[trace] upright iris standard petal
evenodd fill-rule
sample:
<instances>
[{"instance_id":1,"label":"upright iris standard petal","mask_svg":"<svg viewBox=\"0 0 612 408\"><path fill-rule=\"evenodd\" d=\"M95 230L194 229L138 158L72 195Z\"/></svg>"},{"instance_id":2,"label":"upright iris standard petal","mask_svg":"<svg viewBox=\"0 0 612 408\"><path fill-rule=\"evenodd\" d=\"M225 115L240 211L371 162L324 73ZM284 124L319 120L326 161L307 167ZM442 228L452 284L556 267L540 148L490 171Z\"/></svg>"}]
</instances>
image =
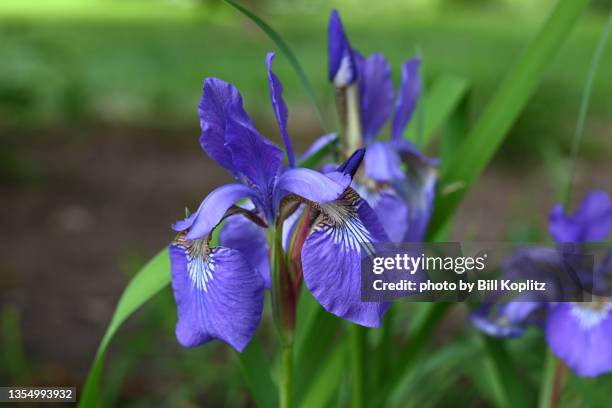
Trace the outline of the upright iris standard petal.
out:
<instances>
[{"instance_id":1,"label":"upright iris standard petal","mask_svg":"<svg viewBox=\"0 0 612 408\"><path fill-rule=\"evenodd\" d=\"M272 63L276 53L271 52L266 55L266 60L268 76L270 95L272 104L279 127L285 148L289 165L291 167L295 167L295 158L291 143L291 141L287 131L288 111L282 95L283 91L283 87L282 84L276 75L272 72Z\"/></svg>"},{"instance_id":2,"label":"upright iris standard petal","mask_svg":"<svg viewBox=\"0 0 612 408\"><path fill-rule=\"evenodd\" d=\"M287 192L295 194L313 202L323 203L335 200L342 194L351 181L350 176L345 176L340 179L333 179L323 174L313 170L302 168L294 168L284 172L279 178L276 188L277 192Z\"/></svg>"},{"instance_id":3,"label":"upright iris standard petal","mask_svg":"<svg viewBox=\"0 0 612 408\"><path fill-rule=\"evenodd\" d=\"M600 190L596 190L587 195L587 196L576 210L573 215L567 215L564 211L563 206L559 204L554 207L549 216L549 231L552 237L558 242L584 242L602 240L608 236L612 227L612 202L609 196L606 192Z\"/></svg>"},{"instance_id":4,"label":"upright iris standard petal","mask_svg":"<svg viewBox=\"0 0 612 408\"><path fill-rule=\"evenodd\" d=\"M405 178L399 153L388 142L377 142L370 145L366 151L365 160L365 170L367 175L373 180L380 183L389 183L396 180L401 180Z\"/></svg>"},{"instance_id":5,"label":"upright iris standard petal","mask_svg":"<svg viewBox=\"0 0 612 408\"><path fill-rule=\"evenodd\" d=\"M242 253L245 258L260 274L264 280L267 288L270 288L270 274L269 251L265 230L249 220L245 217L237 215L228 218L220 233L220 242L221 246L237 250Z\"/></svg>"},{"instance_id":6,"label":"upright iris standard petal","mask_svg":"<svg viewBox=\"0 0 612 408\"><path fill-rule=\"evenodd\" d=\"M359 167L365 156L365 148L360 148L353 152L353 154L341 165L337 169L337 171L346 175L350 175L351 178L354 177Z\"/></svg>"},{"instance_id":7,"label":"upright iris standard petal","mask_svg":"<svg viewBox=\"0 0 612 408\"><path fill-rule=\"evenodd\" d=\"M251 196L253 192L249 187L239 184L229 184L220 187L212 191L202 202L196 212L184 220L178 222L173 225L173 229L178 232L190 229L187 234L186 238L190 240L201 238L207 236L212 230L222 219L228 209L239 200Z\"/></svg>"},{"instance_id":8,"label":"upright iris standard petal","mask_svg":"<svg viewBox=\"0 0 612 408\"><path fill-rule=\"evenodd\" d=\"M406 61L402 66L402 77L399 92L396 103L395 114L392 123L391 135L393 139L400 139L415 110L418 99L421 93L421 79L419 73L420 60L417 56Z\"/></svg>"},{"instance_id":9,"label":"upright iris standard petal","mask_svg":"<svg viewBox=\"0 0 612 408\"><path fill-rule=\"evenodd\" d=\"M198 111L202 131L199 140L201 146L209 156L235 175L235 170L233 165L232 152L226 144L226 130L227 116L229 111L233 116L233 120L237 121L246 126L254 127L249 117L242 107L242 99L240 94L236 88L231 84L216 78L207 78L204 82L202 95L199 102Z\"/></svg>"},{"instance_id":10,"label":"upright iris standard petal","mask_svg":"<svg viewBox=\"0 0 612 408\"><path fill-rule=\"evenodd\" d=\"M326 155L332 152L333 150L332 146L336 145L338 140L338 135L335 133L330 133L319 137L311 145L302 155L300 158L300 163L309 160L315 157L322 156L321 158Z\"/></svg>"},{"instance_id":11,"label":"upright iris standard petal","mask_svg":"<svg viewBox=\"0 0 612 408\"><path fill-rule=\"evenodd\" d=\"M357 62L359 74L360 101L361 121L363 135L366 142L375 138L387 120L390 116L393 106L393 86L391 76L391 68L385 57L379 53L373 54L366 58L361 56L355 52L355 58Z\"/></svg>"},{"instance_id":12,"label":"upright iris standard petal","mask_svg":"<svg viewBox=\"0 0 612 408\"><path fill-rule=\"evenodd\" d=\"M328 47L329 69L329 80L333 82L335 86L340 87L346 86L354 82L357 78L358 74L353 51L345 34L344 29L337 10L333 10L330 17L328 33Z\"/></svg>"},{"instance_id":13,"label":"upright iris standard petal","mask_svg":"<svg viewBox=\"0 0 612 408\"><path fill-rule=\"evenodd\" d=\"M547 321L545 331L547 341L551 350L580 376L595 376L612 371L612 347L610 347L610 339L612 335L612 304L606 303L592 305L579 303L559 303L552 306Z\"/></svg>"},{"instance_id":14,"label":"upright iris standard petal","mask_svg":"<svg viewBox=\"0 0 612 408\"><path fill-rule=\"evenodd\" d=\"M306 240L302 252L302 263L304 278L306 285L318 302L328 311L342 318L367 327L376 327L380 325L383 315L388 308L389 303L361 302L361 256L368 256L369 243L387 240L375 214L366 202L360 198L354 190L348 188L342 198L334 202L320 205L320 215L315 222L312 232Z\"/></svg>"},{"instance_id":15,"label":"upright iris standard petal","mask_svg":"<svg viewBox=\"0 0 612 408\"><path fill-rule=\"evenodd\" d=\"M217 338L226 342L238 351L242 351L254 335L260 321L263 308L264 282L260 275L246 260L239 251L220 247L209 250L206 240L187 241L179 237L169 248L171 260L172 285L178 310L178 320L176 328L176 335L179 343L185 347L193 347Z\"/></svg>"},{"instance_id":16,"label":"upright iris standard petal","mask_svg":"<svg viewBox=\"0 0 612 408\"><path fill-rule=\"evenodd\" d=\"M246 177L248 183L252 183L256 189L260 192L263 202L270 195L276 178L279 172L282 160L283 154L282 150L265 138L254 128L246 126L238 121L233 120L234 115L228 112L228 119L226 133L226 143L232 152L233 164L235 170Z\"/></svg>"}]
</instances>

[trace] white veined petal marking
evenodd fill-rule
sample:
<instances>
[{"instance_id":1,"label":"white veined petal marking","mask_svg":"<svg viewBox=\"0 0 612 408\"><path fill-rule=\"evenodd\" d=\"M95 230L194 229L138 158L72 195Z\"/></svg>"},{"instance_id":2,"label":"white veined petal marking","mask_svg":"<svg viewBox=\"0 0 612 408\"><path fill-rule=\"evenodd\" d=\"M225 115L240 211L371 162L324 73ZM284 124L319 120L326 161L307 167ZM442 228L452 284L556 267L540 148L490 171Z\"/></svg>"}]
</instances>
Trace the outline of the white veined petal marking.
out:
<instances>
[{"instance_id":1,"label":"white veined petal marking","mask_svg":"<svg viewBox=\"0 0 612 408\"><path fill-rule=\"evenodd\" d=\"M187 263L187 269L192 286L198 291L202 291L207 292L207 284L213 280L216 266L214 258L211 255L212 251L209 245L208 239L201 239L190 241L184 239L184 233L175 238L174 244L183 248L185 251Z\"/></svg>"},{"instance_id":2,"label":"white veined petal marking","mask_svg":"<svg viewBox=\"0 0 612 408\"><path fill-rule=\"evenodd\" d=\"M314 227L314 231L323 231L325 235L330 236L335 244L339 244L342 249L349 251L355 251L364 248L369 255L373 255L374 251L371 243L372 239L371 235L357 215L357 211L362 202L361 198L354 190L349 188L340 199L329 203L318 204L321 213L321 217Z\"/></svg>"},{"instance_id":3,"label":"white veined petal marking","mask_svg":"<svg viewBox=\"0 0 612 408\"><path fill-rule=\"evenodd\" d=\"M581 304L575 303L571 306L571 313L574 318L576 318L582 330L589 330L601 323L605 319L612 308L612 303L604 302L593 302L591 303Z\"/></svg>"}]
</instances>

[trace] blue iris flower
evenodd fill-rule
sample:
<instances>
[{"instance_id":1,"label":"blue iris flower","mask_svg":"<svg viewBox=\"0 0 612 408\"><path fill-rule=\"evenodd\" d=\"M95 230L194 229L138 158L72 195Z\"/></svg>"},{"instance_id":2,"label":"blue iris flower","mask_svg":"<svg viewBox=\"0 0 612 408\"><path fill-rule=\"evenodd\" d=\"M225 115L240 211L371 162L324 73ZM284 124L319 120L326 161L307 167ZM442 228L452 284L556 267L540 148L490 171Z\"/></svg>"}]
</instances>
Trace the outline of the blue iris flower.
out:
<instances>
[{"instance_id":1,"label":"blue iris flower","mask_svg":"<svg viewBox=\"0 0 612 408\"><path fill-rule=\"evenodd\" d=\"M589 272L594 295L590 302L512 302L502 305L485 304L472 314L471 319L477 328L493 336L504 337L520 336L528 324L534 323L543 328L547 342L552 351L580 376L595 376L612 371L612 350L609 340L612 336L612 303L607 296L600 295L610 293L610 280L612 276L612 250ZM563 268L564 256L569 247L571 252L580 253L580 247L588 242L601 241L608 237L612 228L612 201L606 192L598 190L589 193L573 214L567 214L559 203L550 211L549 222L549 232L562 251L552 251L546 248L531 248L512 257L505 264L506 273L517 273L524 277L532 278L547 268L551 270Z\"/></svg>"},{"instance_id":2,"label":"blue iris flower","mask_svg":"<svg viewBox=\"0 0 612 408\"><path fill-rule=\"evenodd\" d=\"M372 209L349 185L363 158L364 150L357 150L340 168L326 174L297 166L287 130L288 111L282 95L283 86L272 70L274 54L270 52L266 59L271 100L285 148L284 152L258 132L243 106L241 95L233 85L216 78L205 78L198 110L202 132L199 141L206 154L234 176L236 183L224 185L211 192L193 214L173 225L177 235L169 247L173 290L178 309L177 338L182 346L193 347L217 338L224 341L239 351L243 350L254 335L261 318L265 288L272 286L270 282L269 237L294 214L306 217L307 235L301 248L301 270L292 283L298 287L302 277L314 296L325 309L343 318L365 326L378 326L388 305L384 303L365 303L360 301L360 262L365 253L362 244L388 240ZM211 234L223 221L225 225L220 234L221 246L211 246ZM285 152L288 165L282 165Z\"/></svg>"}]
</instances>

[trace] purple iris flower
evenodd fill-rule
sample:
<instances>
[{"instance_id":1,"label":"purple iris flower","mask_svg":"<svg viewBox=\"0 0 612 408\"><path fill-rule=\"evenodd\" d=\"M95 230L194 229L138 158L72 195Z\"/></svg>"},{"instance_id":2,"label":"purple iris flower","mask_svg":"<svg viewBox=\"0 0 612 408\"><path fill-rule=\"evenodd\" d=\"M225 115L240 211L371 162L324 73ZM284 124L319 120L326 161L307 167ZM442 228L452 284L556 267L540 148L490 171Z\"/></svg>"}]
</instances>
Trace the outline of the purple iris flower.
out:
<instances>
[{"instance_id":1,"label":"purple iris flower","mask_svg":"<svg viewBox=\"0 0 612 408\"><path fill-rule=\"evenodd\" d=\"M522 334L526 323L532 322L535 315L544 313L545 317L539 321L545 332L547 342L552 351L580 376L595 376L612 371L612 349L609 345L609 340L612 336L612 303L608 298L596 294L610 293L610 279L612 275L612 251L593 269L594 296L591 302L512 302L502 306L493 316L487 313L488 304L482 307L472 314L472 322L480 329L492 335L505 337ZM566 214L561 205L555 206L550 213L549 222L549 232L562 249L562 254L548 261L562 263L563 251L568 243L574 244L572 251L589 242L603 240L609 236L612 225L612 201L606 192L597 190L590 192L573 214ZM530 257L525 258L517 266L527 270L542 259L543 249L534 248Z\"/></svg>"},{"instance_id":2,"label":"purple iris flower","mask_svg":"<svg viewBox=\"0 0 612 408\"><path fill-rule=\"evenodd\" d=\"M169 247L173 288L178 310L176 333L179 343L187 348L219 338L241 352L253 337L261 318L265 288L270 286L269 237L282 226L299 205L309 209L301 212L306 219L307 232L301 252L303 278L317 300L329 311L343 318L367 326L378 326L388 305L381 303L361 303L359 295L360 256L367 256L368 243L387 240L372 210L349 185L363 158L364 150L359 150L335 171L325 175L313 170L295 167L295 160L287 130L288 111L282 96L282 85L272 70L274 54L270 52L266 59L271 99L284 144L288 166L283 166L283 151L259 133L243 107L241 95L233 85L216 78L205 78L198 110L202 132L199 141L206 154L231 173L238 182L218 187L204 199L196 212L171 226L178 234ZM227 221L220 235L221 246L211 246L211 234L223 221Z\"/></svg>"},{"instance_id":3,"label":"purple iris flower","mask_svg":"<svg viewBox=\"0 0 612 408\"><path fill-rule=\"evenodd\" d=\"M406 60L402 65L402 79L395 100L390 66L383 54L377 52L365 58L350 45L338 13L335 9L331 15L329 25L329 78L337 89L340 114L343 125L342 148L350 152L362 146L366 146L365 171L357 175L354 186L375 210L391 241L422 241L431 215L437 172L437 160L426 157L410 142L405 140L402 136L415 111L422 87L419 71L420 60L417 56ZM377 139L388 120L390 123L390 140Z\"/></svg>"}]
</instances>

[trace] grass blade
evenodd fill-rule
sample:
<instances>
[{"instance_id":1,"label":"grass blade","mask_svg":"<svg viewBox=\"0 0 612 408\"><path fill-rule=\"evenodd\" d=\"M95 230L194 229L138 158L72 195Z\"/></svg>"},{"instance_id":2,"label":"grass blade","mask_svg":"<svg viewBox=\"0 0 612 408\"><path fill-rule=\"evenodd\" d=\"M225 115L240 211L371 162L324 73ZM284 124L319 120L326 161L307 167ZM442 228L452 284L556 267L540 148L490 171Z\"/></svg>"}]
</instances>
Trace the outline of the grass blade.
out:
<instances>
[{"instance_id":1,"label":"grass blade","mask_svg":"<svg viewBox=\"0 0 612 408\"><path fill-rule=\"evenodd\" d=\"M582 140L586 118L590 102L593 85L603 52L607 43L612 22L612 12L609 17L600 37L591 61L583 94L571 150L570 161L570 166L564 199L566 208L568 207L570 200L574 176L576 170L577 158Z\"/></svg>"},{"instance_id":2,"label":"grass blade","mask_svg":"<svg viewBox=\"0 0 612 408\"><path fill-rule=\"evenodd\" d=\"M274 408L278 406L278 396L275 384L272 380L269 369L264 369L270 365L266 359L259 340L256 336L249 344L247 348L241 353L236 353L243 374L256 402L258 407L269 408Z\"/></svg>"},{"instance_id":3,"label":"grass blade","mask_svg":"<svg viewBox=\"0 0 612 408\"><path fill-rule=\"evenodd\" d=\"M256 24L276 45L288 60L298 76L316 111L322 127L327 132L327 127L323 118L322 110L321 109L312 86L296 56L288 45L278 33L267 23L253 12L232 0L223 0L228 4L243 14Z\"/></svg>"},{"instance_id":4,"label":"grass blade","mask_svg":"<svg viewBox=\"0 0 612 408\"><path fill-rule=\"evenodd\" d=\"M99 401L99 388L106 352L111 340L121 325L141 306L170 283L170 265L168 251L164 249L148 262L136 275L130 282L121 296L113 316L96 353L93 364L86 381L79 403L79 407L96 407Z\"/></svg>"},{"instance_id":5,"label":"grass blade","mask_svg":"<svg viewBox=\"0 0 612 408\"><path fill-rule=\"evenodd\" d=\"M571 32L579 17L589 4L588 0L560 0L541 31L527 49L525 54L508 74L464 142L457 151L453 160L442 174L433 217L430 227L430 236L435 236L436 231L442 228L469 188L478 178L491 159L536 88L548 66Z\"/></svg>"}]
</instances>

